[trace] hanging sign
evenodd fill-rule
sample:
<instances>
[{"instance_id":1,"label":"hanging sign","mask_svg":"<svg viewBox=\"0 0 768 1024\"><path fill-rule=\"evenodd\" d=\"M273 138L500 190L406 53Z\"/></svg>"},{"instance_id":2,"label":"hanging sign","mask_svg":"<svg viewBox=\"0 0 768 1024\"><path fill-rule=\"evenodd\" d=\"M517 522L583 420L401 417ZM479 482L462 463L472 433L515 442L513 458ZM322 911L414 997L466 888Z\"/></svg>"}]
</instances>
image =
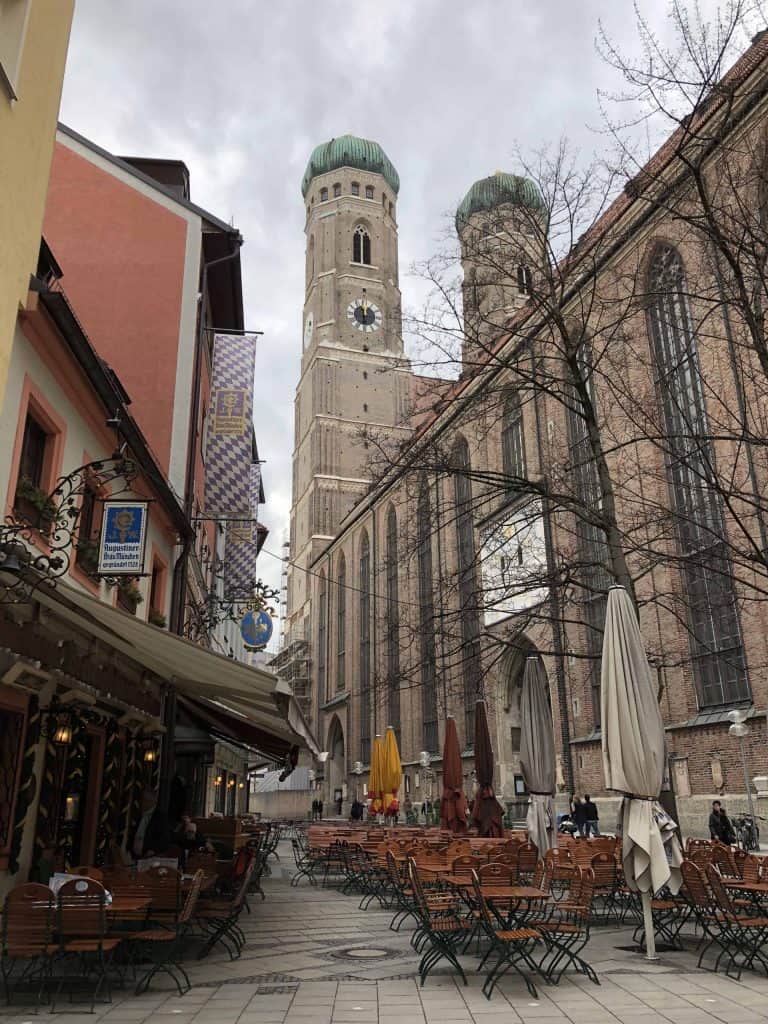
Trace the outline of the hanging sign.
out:
<instances>
[{"instance_id":1,"label":"hanging sign","mask_svg":"<svg viewBox=\"0 0 768 1024\"><path fill-rule=\"evenodd\" d=\"M104 501L100 543L98 571L99 575L114 576L122 575L131 576L143 575L144 571L148 501Z\"/></svg>"},{"instance_id":2,"label":"hanging sign","mask_svg":"<svg viewBox=\"0 0 768 1024\"><path fill-rule=\"evenodd\" d=\"M242 639L248 647L261 647L266 645L270 640L273 630L273 622L268 613L263 611L247 611L241 620L240 627Z\"/></svg>"}]
</instances>

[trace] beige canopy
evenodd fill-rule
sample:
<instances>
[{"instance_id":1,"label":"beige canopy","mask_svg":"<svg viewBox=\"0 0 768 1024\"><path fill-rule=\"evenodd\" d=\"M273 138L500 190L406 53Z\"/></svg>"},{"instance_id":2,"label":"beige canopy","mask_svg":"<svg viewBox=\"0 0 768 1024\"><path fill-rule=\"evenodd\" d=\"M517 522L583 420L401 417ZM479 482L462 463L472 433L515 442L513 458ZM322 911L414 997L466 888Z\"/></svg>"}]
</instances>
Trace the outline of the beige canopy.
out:
<instances>
[{"instance_id":1,"label":"beige canopy","mask_svg":"<svg viewBox=\"0 0 768 1024\"><path fill-rule=\"evenodd\" d=\"M555 749L552 716L548 697L549 687L543 663L538 655L531 655L526 660L522 685L520 763L526 787L531 796L527 817L527 827L530 839L537 845L539 856L544 857L548 849L557 847L557 836L553 800L555 789Z\"/></svg>"},{"instance_id":2,"label":"beige canopy","mask_svg":"<svg viewBox=\"0 0 768 1024\"><path fill-rule=\"evenodd\" d=\"M663 780L666 754L664 728L656 692L633 604L624 587L612 587L608 597L602 656L601 692L603 764L606 788L624 793L621 814L624 874L628 886L644 895L647 943L650 955L653 943L650 922L650 896L667 885L676 893L680 887L682 854L674 824L658 803Z\"/></svg>"},{"instance_id":3,"label":"beige canopy","mask_svg":"<svg viewBox=\"0 0 768 1024\"><path fill-rule=\"evenodd\" d=\"M305 745L316 757L321 751L288 685L270 672L212 652L177 635L156 627L104 603L61 581L56 586L42 585L35 592L35 598L77 629L85 630L176 688L179 693L209 704L219 715L226 714L240 718L285 744L286 749L297 743Z\"/></svg>"}]
</instances>

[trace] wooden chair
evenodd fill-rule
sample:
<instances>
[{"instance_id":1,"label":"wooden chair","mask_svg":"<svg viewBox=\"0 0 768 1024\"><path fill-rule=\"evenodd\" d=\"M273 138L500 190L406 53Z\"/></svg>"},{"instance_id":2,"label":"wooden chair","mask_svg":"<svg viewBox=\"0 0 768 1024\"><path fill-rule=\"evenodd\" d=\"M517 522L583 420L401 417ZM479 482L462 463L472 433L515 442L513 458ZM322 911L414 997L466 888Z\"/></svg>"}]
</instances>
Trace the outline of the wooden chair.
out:
<instances>
[{"instance_id":1,"label":"wooden chair","mask_svg":"<svg viewBox=\"0 0 768 1024\"><path fill-rule=\"evenodd\" d=\"M516 844L509 844L509 848L503 852L499 853L491 859L490 863L498 863L508 867L512 874L514 881L517 882L519 875L519 846Z\"/></svg>"},{"instance_id":2,"label":"wooden chair","mask_svg":"<svg viewBox=\"0 0 768 1024\"><path fill-rule=\"evenodd\" d=\"M496 861L481 865L476 870L476 872L481 884L514 885L516 877L513 867L501 862Z\"/></svg>"},{"instance_id":3,"label":"wooden chair","mask_svg":"<svg viewBox=\"0 0 768 1024\"><path fill-rule=\"evenodd\" d=\"M174 927L178 919L181 903L181 874L178 869L158 866L138 873L137 880L149 893L151 901L148 917L153 921Z\"/></svg>"},{"instance_id":4,"label":"wooden chair","mask_svg":"<svg viewBox=\"0 0 768 1024\"><path fill-rule=\"evenodd\" d=\"M39 982L36 1001L39 1006L46 983L50 980L52 959L59 950L53 939L54 915L54 897L49 887L34 882L17 886L9 891L4 901L2 913L2 954L0 958L0 969L2 973L6 1002L10 1005L14 982ZM19 978L14 979L14 969L19 960L28 964Z\"/></svg>"},{"instance_id":5,"label":"wooden chair","mask_svg":"<svg viewBox=\"0 0 768 1024\"><path fill-rule=\"evenodd\" d=\"M136 986L135 991L139 995L147 990L152 979L159 973L165 973L174 980L180 996L191 989L191 982L181 962L181 957L184 938L190 926L198 900L204 875L200 868L195 873L193 881L188 891L180 914L173 930L161 928L151 929L129 934L130 944L139 946L139 955L150 958L151 965Z\"/></svg>"},{"instance_id":6,"label":"wooden chair","mask_svg":"<svg viewBox=\"0 0 768 1024\"><path fill-rule=\"evenodd\" d=\"M597 853L592 856L589 866L594 873L594 894L603 900L603 915L606 920L614 913L619 917L616 904L616 897L618 882L618 866L616 858L612 853Z\"/></svg>"},{"instance_id":7,"label":"wooden chair","mask_svg":"<svg viewBox=\"0 0 768 1024\"><path fill-rule=\"evenodd\" d=\"M546 920L530 922L542 935L547 946L547 951L540 964L540 969L549 983L556 985L569 965L574 967L595 984L601 984L594 970L580 955L589 940L592 905L596 887L595 871L591 868L577 867L568 899L554 906L551 916Z\"/></svg>"},{"instance_id":8,"label":"wooden chair","mask_svg":"<svg viewBox=\"0 0 768 1024\"><path fill-rule=\"evenodd\" d=\"M208 934L208 938L197 958L202 959L216 944L221 943L227 951L231 960L238 958L241 954L246 942L245 936L238 924L239 917L245 905L248 889L256 863L255 858L251 858L243 876L238 891L231 900L214 899L210 900L198 899L194 918Z\"/></svg>"},{"instance_id":9,"label":"wooden chair","mask_svg":"<svg viewBox=\"0 0 768 1024\"><path fill-rule=\"evenodd\" d=\"M474 895L481 925L490 943L489 948L480 964L479 969L491 958L495 958L495 962L485 980L482 990L486 998L490 1000L495 985L512 968L523 980L532 998L536 999L538 994L530 975L521 970L520 963L526 964L535 974L539 971L531 955L536 944L542 941L542 933L535 928L531 927L505 929L500 927L483 894L479 874L473 870L472 877Z\"/></svg>"},{"instance_id":10,"label":"wooden chair","mask_svg":"<svg viewBox=\"0 0 768 1024\"><path fill-rule=\"evenodd\" d=\"M530 879L535 871L539 857L536 845L532 841L528 841L519 845L518 852L519 875L521 878Z\"/></svg>"},{"instance_id":11,"label":"wooden chair","mask_svg":"<svg viewBox=\"0 0 768 1024\"><path fill-rule=\"evenodd\" d=\"M421 958L418 969L422 988L429 973L438 962L445 959L459 972L465 985L467 984L466 976L457 956L457 947L466 935L466 924L458 912L459 903L457 899L452 898L439 906L431 905L424 890L416 863L413 858L408 858L407 865L409 886L413 894L415 912L419 923L414 937L418 950L427 947Z\"/></svg>"},{"instance_id":12,"label":"wooden chair","mask_svg":"<svg viewBox=\"0 0 768 1024\"><path fill-rule=\"evenodd\" d=\"M477 870L484 863L484 859L476 855L464 854L454 859L451 864L452 874L462 876L470 877L473 870Z\"/></svg>"},{"instance_id":13,"label":"wooden chair","mask_svg":"<svg viewBox=\"0 0 768 1024\"><path fill-rule=\"evenodd\" d=\"M213 875L218 874L218 865L215 851L198 850L190 853L187 858L186 865L187 872L194 875L198 870L202 870L204 874ZM293 840L294 843L299 840Z\"/></svg>"},{"instance_id":14,"label":"wooden chair","mask_svg":"<svg viewBox=\"0 0 768 1024\"><path fill-rule=\"evenodd\" d=\"M89 877L95 880L103 883L104 879L104 875L102 870L95 867L80 866L69 869L68 873L71 875L76 875L84 877Z\"/></svg>"},{"instance_id":15,"label":"wooden chair","mask_svg":"<svg viewBox=\"0 0 768 1024\"><path fill-rule=\"evenodd\" d=\"M57 899L56 930L58 935L59 951L58 963L74 957L79 969L77 979L95 977L96 981L91 1000L91 1013L103 986L106 991L106 1001L111 1002L111 990L109 971L114 953L122 941L121 937L107 936L106 905L106 891L101 883L89 877L80 877L64 883L58 891ZM59 984L51 1006L52 1011L66 981L73 978L62 973L59 977Z\"/></svg>"},{"instance_id":16,"label":"wooden chair","mask_svg":"<svg viewBox=\"0 0 768 1024\"><path fill-rule=\"evenodd\" d=\"M726 976L733 976L730 971L735 970L735 979L739 979L744 968L753 969L756 960L768 974L768 958L762 948L768 938L768 917L741 914L730 896L720 874L713 862L706 867L706 878L713 896L713 908L715 917L719 924L724 942L720 942L721 950L715 964L716 971L723 957L727 957Z\"/></svg>"}]
</instances>

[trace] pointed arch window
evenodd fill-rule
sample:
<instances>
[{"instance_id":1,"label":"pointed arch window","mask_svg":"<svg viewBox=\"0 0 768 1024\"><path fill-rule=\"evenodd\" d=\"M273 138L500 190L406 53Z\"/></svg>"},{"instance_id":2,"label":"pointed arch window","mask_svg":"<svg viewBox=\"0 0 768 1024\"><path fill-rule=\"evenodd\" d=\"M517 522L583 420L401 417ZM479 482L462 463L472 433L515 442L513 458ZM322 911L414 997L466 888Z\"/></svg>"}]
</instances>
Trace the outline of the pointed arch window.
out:
<instances>
[{"instance_id":1,"label":"pointed arch window","mask_svg":"<svg viewBox=\"0 0 768 1024\"><path fill-rule=\"evenodd\" d=\"M329 695L326 691L326 651L327 629L327 589L325 571L320 571L318 585L318 631L317 670L318 693L321 701L327 700Z\"/></svg>"},{"instance_id":2,"label":"pointed arch window","mask_svg":"<svg viewBox=\"0 0 768 1024\"><path fill-rule=\"evenodd\" d=\"M519 392L514 392L507 395L503 405L501 442L503 471L505 476L507 488L514 487L513 481L525 478L525 451L522 409Z\"/></svg>"},{"instance_id":3,"label":"pointed arch window","mask_svg":"<svg viewBox=\"0 0 768 1024\"><path fill-rule=\"evenodd\" d=\"M425 478L421 484L417 506L417 548L418 568L421 664L423 742L424 750L438 753L438 727L436 673L436 631L432 555L432 524L428 483Z\"/></svg>"},{"instance_id":4,"label":"pointed arch window","mask_svg":"<svg viewBox=\"0 0 768 1024\"><path fill-rule=\"evenodd\" d=\"M346 565L343 553L339 557L337 573L337 599L336 603L337 647L336 651L337 657L336 692L340 693L345 691L346 687Z\"/></svg>"},{"instance_id":5,"label":"pointed arch window","mask_svg":"<svg viewBox=\"0 0 768 1024\"><path fill-rule=\"evenodd\" d=\"M700 705L716 706L750 699L750 693L730 562L721 507L711 481L714 452L711 445L698 354L698 345L689 305L685 270L679 253L672 246L659 246L650 264L648 317L659 393L667 440L667 465L671 502L678 519L677 530L688 610L689 644Z\"/></svg>"},{"instance_id":6,"label":"pointed arch window","mask_svg":"<svg viewBox=\"0 0 768 1024\"><path fill-rule=\"evenodd\" d=\"M481 677L481 663L479 597L476 570L476 556L472 505L471 466L467 441L461 437L453 448L452 463L454 474L454 489L458 576L458 592L460 609L461 657L465 719L465 741L468 746L474 744L474 725L475 703L480 693Z\"/></svg>"},{"instance_id":7,"label":"pointed arch window","mask_svg":"<svg viewBox=\"0 0 768 1024\"><path fill-rule=\"evenodd\" d=\"M399 740L400 726L400 656L399 631L398 525L394 508L390 507L387 517L386 526L386 622L388 721L386 725L392 725Z\"/></svg>"},{"instance_id":8,"label":"pointed arch window","mask_svg":"<svg viewBox=\"0 0 768 1024\"><path fill-rule=\"evenodd\" d=\"M369 764L371 755L371 635L370 626L371 604L370 594L371 588L370 547L367 531L363 531L360 551L359 574L360 601L359 643L360 677L360 760L365 764Z\"/></svg>"},{"instance_id":9,"label":"pointed arch window","mask_svg":"<svg viewBox=\"0 0 768 1024\"><path fill-rule=\"evenodd\" d=\"M355 229L353 236L353 262L367 265L371 265L371 246L370 237L364 226L360 225Z\"/></svg>"}]
</instances>

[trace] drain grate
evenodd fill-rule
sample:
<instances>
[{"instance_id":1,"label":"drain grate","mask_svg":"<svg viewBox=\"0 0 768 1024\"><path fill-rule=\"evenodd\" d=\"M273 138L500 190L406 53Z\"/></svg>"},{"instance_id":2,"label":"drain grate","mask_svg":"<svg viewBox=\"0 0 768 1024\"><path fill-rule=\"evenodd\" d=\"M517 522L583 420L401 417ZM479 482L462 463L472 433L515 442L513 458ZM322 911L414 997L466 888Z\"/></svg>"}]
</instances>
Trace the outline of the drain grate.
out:
<instances>
[{"instance_id":1,"label":"drain grate","mask_svg":"<svg viewBox=\"0 0 768 1024\"><path fill-rule=\"evenodd\" d=\"M390 949L382 947L347 947L329 951L328 956L336 959L360 961L371 961L396 958L402 955L400 951Z\"/></svg>"}]
</instances>

